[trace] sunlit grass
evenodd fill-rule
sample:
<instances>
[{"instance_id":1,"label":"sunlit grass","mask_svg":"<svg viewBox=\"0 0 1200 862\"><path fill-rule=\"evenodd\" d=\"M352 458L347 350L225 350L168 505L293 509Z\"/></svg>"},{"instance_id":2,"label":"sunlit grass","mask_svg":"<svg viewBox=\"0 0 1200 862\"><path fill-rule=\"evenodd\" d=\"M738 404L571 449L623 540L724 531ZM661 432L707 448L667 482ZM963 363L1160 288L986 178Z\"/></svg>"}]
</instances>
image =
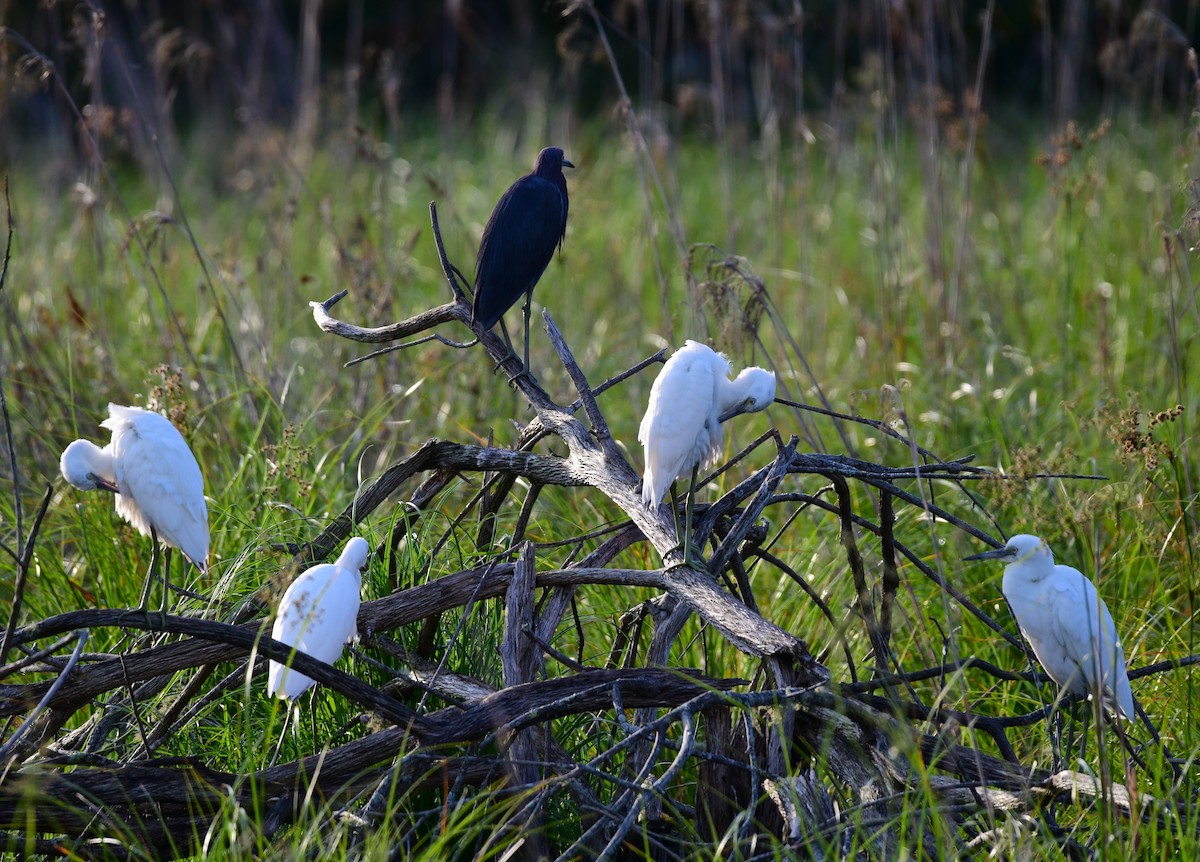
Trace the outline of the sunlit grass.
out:
<instances>
[{"instance_id":1,"label":"sunlit grass","mask_svg":"<svg viewBox=\"0 0 1200 862\"><path fill-rule=\"evenodd\" d=\"M958 194L959 153L943 153L944 187L923 186L912 139L882 153L867 132L804 144L803 167L768 176L761 153L733 155L734 200L719 199L717 151L705 141L685 139L656 164L671 198L664 202L640 183L629 140L598 124L564 143L578 169L569 176L571 215L566 244L536 290L594 385L662 346L707 336L686 296L688 246L707 242L746 259L783 317L761 325L754 360L777 363L790 393L817 402L811 380L784 374L779 326L792 333L833 408L889 420L946 459L969 454L1014 478L970 486L1003 531L1040 533L1063 562L1095 575L1134 666L1195 652L1194 497L1198 477L1190 436L1198 399L1190 383L1197 325L1192 287L1174 277L1160 234L1185 222L1187 159L1178 130L1119 120L1056 166L1038 163L1049 146L1029 128L984 137L968 204ZM306 303L350 290L333 314L369 326L397 320L447 300L426 209L436 200L450 258L469 276L478 237L494 200L538 150L490 118L484 131L447 153L437 135L416 133L396 146L335 140L300 166L277 141L245 142L217 153L200 136L173 173L180 199L152 180L122 171L113 186L95 173L45 165L10 179L19 232L5 297L11 316L4 377L22 480L25 528L45 486L56 485L25 596L23 621L75 608L133 605L149 561L149 542L115 517L110 498L78 492L56 480L58 453L76 435L98 439L107 401L176 407L205 476L215 554L205 580L175 564L172 580L204 594L220 619L282 569L285 544L310 540L364 485L430 437L508 445L533 414L481 352L428 344L347 369L342 363L369 350L320 333ZM803 510L773 549L828 602L834 624L791 581L760 564L749 571L763 613L822 653L836 680L850 678L840 629L861 672L869 645L853 615L854 589L831 514ZM501 511L492 548L476 547L476 521L454 522L481 479L455 479L391 558L371 561L364 598L470 567L511 542L517 509ZM916 569L902 564L895 649L907 667L973 655L1012 670L1026 669L1025 656L952 604ZM264 697L261 677L231 687L156 754L199 756L212 768L251 773L273 758L286 709ZM445 858L485 844L516 803L500 794L460 797L461 808L431 789L393 799L396 825L369 834L366 858L383 858L387 841L400 841L412 858ZM1000 568L957 562L977 546L911 507L898 508L896 536L1012 632L1016 630L1000 598ZM315 804L286 836L266 847L242 810L223 811L204 843L221 859L252 853L349 858L350 831L322 831L330 812ZM491 601L443 618L437 646L446 668L498 686L501 606ZM565 621L554 646L599 667L611 653L620 616L650 594L587 586L575 596L581 628ZM1178 756L1200 752L1189 669L1138 679L1133 689ZM595 491L543 489L527 537L543 543L593 530L622 516ZM314 738L307 697L277 756L286 760L364 733L348 703L317 687ZM995 715L1033 711L1042 701L1034 686L968 671L947 687L947 705ZM753 679L760 666L691 620L675 646L671 664ZM637 427L653 368L600 398L610 428L638 467ZM560 404L575 396L535 318L532 352L538 378ZM857 456L894 464L912 463L911 451L864 427L846 429ZM799 431L799 416L778 406L733 428L730 454L774 423L786 437ZM1054 842L1000 817L994 845L1006 853L1049 854ZM939 506L994 533L990 520L958 487L934 488ZM848 847L831 834L826 850L871 847L881 825L846 794L840 801L862 828ZM1194 844L1194 806L1171 833L1143 823L1139 840L1179 849ZM1050 744L1043 724L1013 732L1018 752L1045 765ZM360 529L377 543L390 534L403 508L380 508ZM933 193L948 214L932 263L926 197ZM1160 765L1141 779L1144 793L1171 798L1170 773ZM1021 480L1036 472L1096 473L1106 480ZM585 748L583 721L559 724L565 746ZM771 456L765 448L717 484L726 488ZM616 565L657 566L641 545L621 554ZM879 542L860 534L871 578L879 572ZM123 648L120 632L95 632L94 652ZM809 418L831 452L842 447L828 420ZM4 494L0 518L15 545L13 495ZM351 657L341 667L382 682L383 672ZM916 813L938 804L932 789L904 802ZM1081 814L1081 842L1108 816ZM817 493L823 478L791 478L795 490ZM566 551L545 549L538 566L561 565ZM855 511L872 512L872 497L855 488ZM915 687L928 703L939 693L936 679ZM1136 849L1124 831L1109 854ZM669 215L683 227L682 245L670 232ZM773 512L772 537L791 510ZM415 644L418 625L394 635ZM1150 422L1181 402L1182 415Z\"/></svg>"}]
</instances>

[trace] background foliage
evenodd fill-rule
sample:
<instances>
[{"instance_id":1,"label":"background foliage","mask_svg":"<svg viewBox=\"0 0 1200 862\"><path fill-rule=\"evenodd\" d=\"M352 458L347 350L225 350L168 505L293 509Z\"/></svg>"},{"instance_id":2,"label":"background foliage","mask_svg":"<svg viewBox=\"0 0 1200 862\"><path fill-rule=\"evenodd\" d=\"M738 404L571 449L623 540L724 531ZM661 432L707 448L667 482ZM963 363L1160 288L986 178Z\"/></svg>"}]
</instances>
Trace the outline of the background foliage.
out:
<instances>
[{"instance_id":1,"label":"background foliage","mask_svg":"<svg viewBox=\"0 0 1200 862\"><path fill-rule=\"evenodd\" d=\"M599 3L604 30L575 5L351 3L337 8L309 4L149 4L0 6L5 23L0 139L15 235L4 291L3 383L9 424L0 515L5 545L18 548L46 485L55 486L21 611L21 622L73 608L126 606L137 593L150 549L112 516L110 501L79 494L56 480L58 453L75 436L96 438L107 401L163 408L183 430L205 471L215 554L211 578L187 584L214 601L236 602L279 574L281 544L309 541L365 483L430 437L508 445L530 414L480 353L428 345L343 369L361 350L317 331L307 304L347 287L340 314L371 326L406 317L447 299L428 226L427 203L436 199L451 259L467 273L493 201L547 143L563 145L574 164L567 243L537 291L594 384L687 337L709 339L735 360L775 367L786 397L885 420L945 458L967 455L1009 477L979 486L977 505L952 488L938 488L939 503L991 533L1038 532L1062 560L1096 576L1134 667L1195 653L1196 352L1195 71L1188 58L1195 8L1064 3L1043 19L1040 4L805 4ZM260 768L274 756L282 713L264 701L259 678L232 687L160 755L196 755L230 772ZM905 568L896 650L915 667L969 654L1018 670L1024 658ZM475 564L483 551L466 528L434 553L434 545L475 489L465 479L445 492L438 520L365 578L368 598ZM730 453L772 424L809 447L904 466L911 452L883 435L777 408L734 427ZM431 791L396 803L412 814L406 833L376 837L431 856L490 832L506 817L506 801L481 797L439 824L441 797ZM909 508L896 530L963 593L1012 627L999 598L999 572L956 562L979 547ZM855 600L832 520L803 511L777 550L842 617ZM1135 682L1135 692L1178 756L1193 758L1199 746L1191 671L1183 668ZM529 532L553 565L555 540L603 526L619 514L600 496L558 488L541 496ZM600 663L613 646L617 618L642 596L596 589L580 601L581 632L563 631L558 648ZM488 605L445 640L448 667L495 684L500 609ZM763 580L754 586L773 620L822 651L838 632L790 583ZM212 839L231 853L342 846L313 823L265 837L231 808ZM947 689L954 704L1009 715L1038 705L1034 687L969 677ZM680 640L672 663L718 675L754 677L756 664L693 627ZM281 743L304 752L354 733L352 709L333 695L317 695L315 724ZM653 374L645 371L600 404L637 466L636 429ZM562 402L574 396L546 340L535 333L533 365L546 389ZM1194 841L1193 810L1174 833L1120 831L1119 846ZM1141 777L1143 793L1189 799L1166 770ZM1049 742L1040 724L1022 742L1022 755L1044 760ZM1000 849L1046 840L1014 827L994 838ZM1048 472L1103 474L1105 481L1019 480ZM365 530L377 542L402 512L378 513ZM380 683L385 672L358 657L343 667ZM633 568L659 564L638 546L621 559ZM117 652L129 645L113 632L88 649ZM847 670L836 649L826 659L838 680ZM1081 817L1085 844L1103 826ZM11 603L13 578L3 578L0 599ZM135 750L132 730L113 747ZM860 662L869 645L851 635Z\"/></svg>"}]
</instances>

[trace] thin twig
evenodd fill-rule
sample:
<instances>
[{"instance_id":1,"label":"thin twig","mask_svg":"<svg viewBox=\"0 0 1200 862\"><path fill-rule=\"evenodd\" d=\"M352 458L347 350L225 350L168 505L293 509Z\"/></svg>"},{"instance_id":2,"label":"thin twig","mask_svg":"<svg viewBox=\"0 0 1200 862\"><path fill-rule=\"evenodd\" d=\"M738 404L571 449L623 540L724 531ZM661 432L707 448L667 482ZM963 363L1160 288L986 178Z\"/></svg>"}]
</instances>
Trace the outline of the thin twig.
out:
<instances>
[{"instance_id":1,"label":"thin twig","mask_svg":"<svg viewBox=\"0 0 1200 862\"><path fill-rule=\"evenodd\" d=\"M592 434L599 440L603 441L611 439L611 434L596 401L595 396L588 384L585 375L576 362L572 352L554 323L547 309L543 309L542 314L550 340L580 396L586 414L592 427Z\"/></svg>"},{"instance_id":2,"label":"thin twig","mask_svg":"<svg viewBox=\"0 0 1200 862\"><path fill-rule=\"evenodd\" d=\"M840 541L845 551L855 587L858 610L866 624L868 637L872 645L877 675L886 672L889 664L889 654L886 643L882 640L867 581L861 553L858 548L853 529L854 519L848 484L843 476L834 475L829 477L833 483L838 503L840 534Z\"/></svg>"},{"instance_id":3,"label":"thin twig","mask_svg":"<svg viewBox=\"0 0 1200 862\"><path fill-rule=\"evenodd\" d=\"M39 702L20 725L0 747L0 764L7 771L7 759L16 749L25 733L53 699L61 687L65 684L81 654L89 636L88 630L84 629L76 632L77 642L66 666L55 679Z\"/></svg>"},{"instance_id":4,"label":"thin twig","mask_svg":"<svg viewBox=\"0 0 1200 862\"><path fill-rule=\"evenodd\" d=\"M0 681L18 671L35 664L51 656L72 640L75 635L66 635L57 641L43 648L29 652L26 656L7 665L0 667Z\"/></svg>"},{"instance_id":5,"label":"thin twig","mask_svg":"<svg viewBox=\"0 0 1200 862\"><path fill-rule=\"evenodd\" d=\"M464 349L469 348L479 343L477 338L467 342L455 342L439 334L435 333L424 337L397 345L393 345L353 359L344 363L343 367L349 368L375 358L394 352L410 348L434 341L454 349Z\"/></svg>"},{"instance_id":6,"label":"thin twig","mask_svg":"<svg viewBox=\"0 0 1200 862\"><path fill-rule=\"evenodd\" d=\"M597 396L627 379L637 374L644 369L656 363L665 363L667 348L663 348L652 355L642 360L623 372L607 379L602 383L590 390L593 396ZM575 413L583 403L582 397L571 403L567 408L568 413Z\"/></svg>"},{"instance_id":7,"label":"thin twig","mask_svg":"<svg viewBox=\"0 0 1200 862\"><path fill-rule=\"evenodd\" d=\"M883 567L881 582L881 614L880 635L885 646L890 646L895 599L900 581L895 556L893 496L885 490L881 490L879 497L880 534L882 547Z\"/></svg>"},{"instance_id":8,"label":"thin twig","mask_svg":"<svg viewBox=\"0 0 1200 862\"><path fill-rule=\"evenodd\" d=\"M46 515L53 493L53 486L48 485L41 504L32 524L31 531L22 548L20 558L17 562L17 578L14 586L10 617L6 625L2 642L0 642L0 666L6 660L21 607L39 531Z\"/></svg>"},{"instance_id":9,"label":"thin twig","mask_svg":"<svg viewBox=\"0 0 1200 862\"><path fill-rule=\"evenodd\" d=\"M779 484L787 474L787 468L799 439L794 436L786 446L781 447L775 463L765 471L758 489L739 515L733 527L709 560L709 567L711 572L723 572L728 565L728 561L736 551L742 540L760 516L772 498Z\"/></svg>"}]
</instances>

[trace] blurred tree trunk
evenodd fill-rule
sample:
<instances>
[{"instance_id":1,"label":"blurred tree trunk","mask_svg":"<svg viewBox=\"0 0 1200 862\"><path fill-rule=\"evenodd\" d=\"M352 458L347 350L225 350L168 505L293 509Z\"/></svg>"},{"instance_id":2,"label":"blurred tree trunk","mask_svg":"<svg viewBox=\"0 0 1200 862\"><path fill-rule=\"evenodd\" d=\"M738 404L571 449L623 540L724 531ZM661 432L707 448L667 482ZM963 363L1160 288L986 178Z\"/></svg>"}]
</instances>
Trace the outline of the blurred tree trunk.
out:
<instances>
[{"instance_id":1,"label":"blurred tree trunk","mask_svg":"<svg viewBox=\"0 0 1200 862\"><path fill-rule=\"evenodd\" d=\"M312 151L317 129L320 63L320 41L318 23L321 0L304 0L301 25L301 47L294 143L297 160L302 164L307 161Z\"/></svg>"},{"instance_id":2,"label":"blurred tree trunk","mask_svg":"<svg viewBox=\"0 0 1200 862\"><path fill-rule=\"evenodd\" d=\"M1073 118L1080 100L1080 89L1082 82L1081 66L1085 35L1085 25L1088 13L1084 0L1067 0L1062 6L1062 19L1060 24L1056 64L1057 80L1052 127L1057 129Z\"/></svg>"}]
</instances>

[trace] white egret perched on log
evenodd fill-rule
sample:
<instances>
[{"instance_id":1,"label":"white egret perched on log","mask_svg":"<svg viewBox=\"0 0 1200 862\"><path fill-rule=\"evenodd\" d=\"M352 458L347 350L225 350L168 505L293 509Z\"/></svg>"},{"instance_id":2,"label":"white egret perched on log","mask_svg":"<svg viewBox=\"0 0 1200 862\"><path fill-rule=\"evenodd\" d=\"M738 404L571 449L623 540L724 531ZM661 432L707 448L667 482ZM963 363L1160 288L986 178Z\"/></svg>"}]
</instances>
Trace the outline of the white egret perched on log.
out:
<instances>
[{"instance_id":1,"label":"white egret perched on log","mask_svg":"<svg viewBox=\"0 0 1200 862\"><path fill-rule=\"evenodd\" d=\"M332 665L340 658L345 644L357 637L357 620L361 591L361 571L366 565L369 548L365 538L355 537L350 539L335 563L311 566L292 582L282 597L272 629L272 638L292 646L298 651ZM293 700L315 683L313 679L274 660L269 663L267 690L270 695Z\"/></svg>"},{"instance_id":2,"label":"white egret perched on log","mask_svg":"<svg viewBox=\"0 0 1200 862\"><path fill-rule=\"evenodd\" d=\"M1020 629L1049 676L1062 689L1075 695L1096 697L1107 710L1130 720L1134 715L1134 704L1123 651L1109 610L1090 579L1074 568L1056 564L1046 543L1037 537L1023 534L1012 537L1003 548L966 557L966 560L999 559L1007 561L1002 580L1002 591L1011 608Z\"/></svg>"},{"instance_id":3,"label":"white egret perched on log","mask_svg":"<svg viewBox=\"0 0 1200 862\"><path fill-rule=\"evenodd\" d=\"M109 417L100 423L111 431L111 441L102 448L87 440L77 440L68 445L60 457L60 472L71 485L84 490L101 489L114 492L116 512L139 531L152 538L152 558L139 609L145 613L154 574L159 541L176 548L201 572L208 570L209 526L200 467L182 435L166 417L145 409L109 404ZM166 612L170 591L167 566L163 567L164 592L162 610Z\"/></svg>"},{"instance_id":4,"label":"white egret perched on log","mask_svg":"<svg viewBox=\"0 0 1200 862\"><path fill-rule=\"evenodd\" d=\"M731 365L724 356L701 343L690 340L667 361L652 385L647 409L640 426L638 438L644 449L645 465L642 487L642 502L648 508L658 508L666 491L679 476L692 475L686 506L685 530L681 538L686 558L691 528L691 501L699 468L712 466L720 456L724 439L722 423L739 414L763 410L774 401L776 383L774 373L758 367L745 368L731 381Z\"/></svg>"}]
</instances>

